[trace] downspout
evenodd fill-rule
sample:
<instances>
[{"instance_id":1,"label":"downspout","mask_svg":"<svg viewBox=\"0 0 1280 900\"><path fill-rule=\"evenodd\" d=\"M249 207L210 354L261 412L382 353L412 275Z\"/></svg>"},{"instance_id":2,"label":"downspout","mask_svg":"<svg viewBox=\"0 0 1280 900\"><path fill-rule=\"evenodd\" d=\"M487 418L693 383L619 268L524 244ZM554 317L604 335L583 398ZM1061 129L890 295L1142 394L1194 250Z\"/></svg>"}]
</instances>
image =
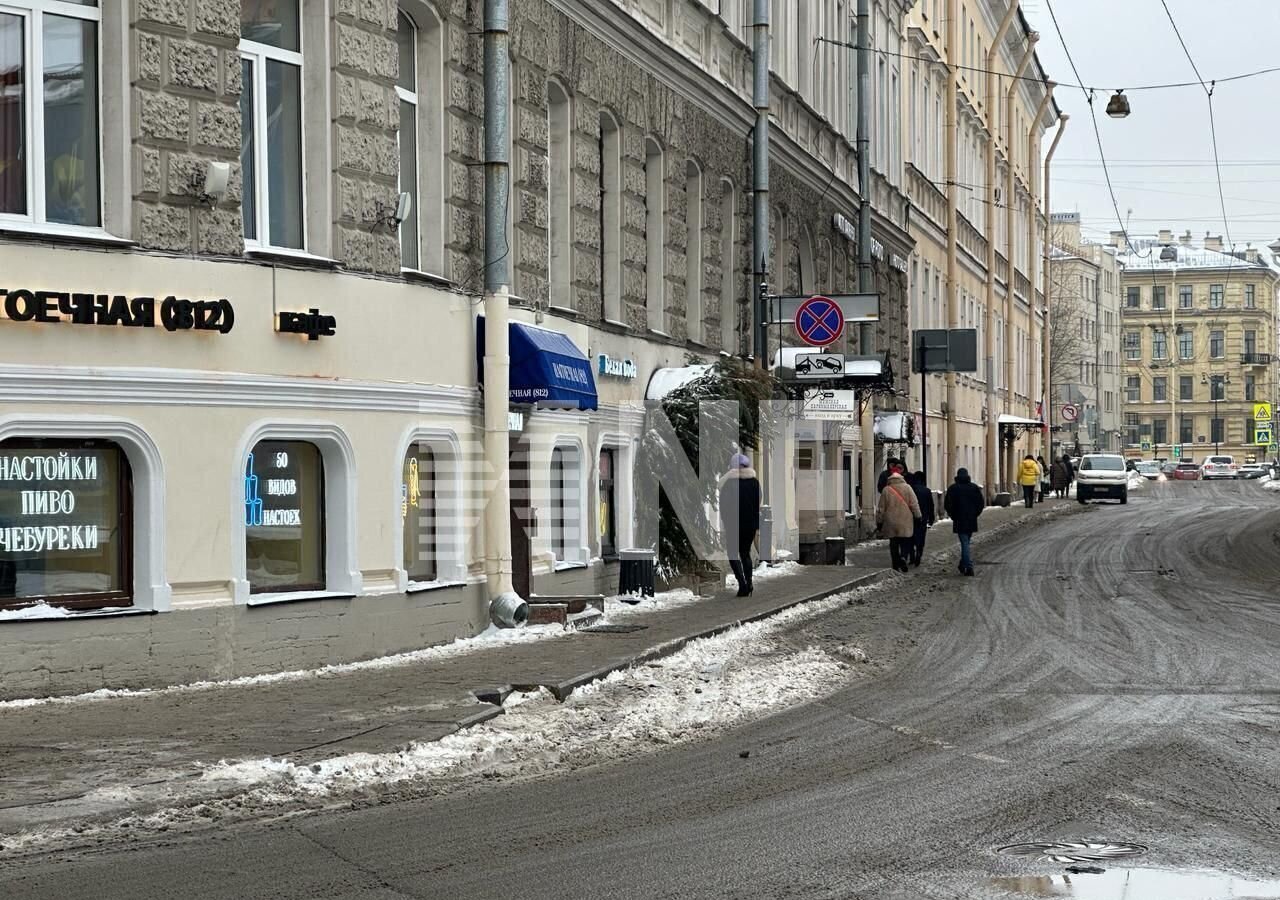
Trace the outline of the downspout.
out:
<instances>
[{"instance_id":1,"label":"downspout","mask_svg":"<svg viewBox=\"0 0 1280 900\"><path fill-rule=\"evenodd\" d=\"M872 226L870 148L870 107L871 89L870 76L871 40L870 0L857 0L857 76L858 80L856 137L860 203L858 229L858 290L862 293L873 293L875 289L872 248ZM875 453L873 400L868 396L865 410L860 410L860 422L862 513L864 523L874 522L877 494L873 487L877 482ZM864 324L859 327L859 353L866 356L873 353L873 324Z\"/></svg>"},{"instance_id":2,"label":"downspout","mask_svg":"<svg viewBox=\"0 0 1280 900\"><path fill-rule=\"evenodd\" d=\"M485 0L483 47L484 80L485 226L484 258L485 286L484 408L485 460L493 483L485 508L485 568L491 618L499 625L518 625L527 620L527 604L514 593L510 512L508 424L510 362L508 328L511 248L507 246L506 218L510 195L509 127L508 115L510 91L509 18L508 0Z\"/></svg>"},{"instance_id":3,"label":"downspout","mask_svg":"<svg viewBox=\"0 0 1280 900\"><path fill-rule=\"evenodd\" d=\"M1034 334L1035 318L1035 304L1034 291L1037 278L1034 270L1038 261L1034 250L1035 244L1037 213L1039 206L1035 197L1035 181L1036 171L1032 163L1039 156L1037 151L1040 144L1038 139L1039 123L1052 97L1056 83L1048 80L1045 84L1045 93L1037 108L1027 139L1028 180L1032 196L1027 225L1028 267L1028 281L1029 287L1028 308L1030 312L1028 318L1028 333L1029 341ZM1028 397L1034 404L1034 394L1030 387L1034 382L1028 367ZM1046 206L1044 213L1046 220L1046 244L1048 237L1049 211ZM1045 185L1040 184L1042 197Z\"/></svg>"},{"instance_id":4,"label":"downspout","mask_svg":"<svg viewBox=\"0 0 1280 900\"><path fill-rule=\"evenodd\" d=\"M1005 243L1007 268L1004 308L1005 348L1003 367L1004 398L1003 410L1007 413L1012 411L1013 392L1012 375L1013 367L1012 314L1015 307L1014 292L1016 266L1014 258L1015 210L1015 188L1016 184L1014 158L1015 138L1013 128L1015 102L1021 78L1034 56L1034 49L1039 37L1038 32L1029 32L1024 54L1012 78L1006 95L1005 120L1007 159L1004 202L1006 215L1006 239ZM1011 442L1001 455L998 440L994 448L1002 461L1000 477L997 482L1001 491L1010 490L1014 448Z\"/></svg>"},{"instance_id":5,"label":"downspout","mask_svg":"<svg viewBox=\"0 0 1280 900\"><path fill-rule=\"evenodd\" d=\"M995 347L995 288L998 193L997 188L997 156L999 140L998 91L996 66L1000 59L1004 37L1018 10L1018 0L1011 1L987 53L987 73L986 112L987 116L986 171L987 202L985 238L987 242L986 263L983 362L985 369L987 401L987 426L984 482L989 495L995 491L997 472L996 454L999 446L999 433L996 410ZM952 246L955 240L951 237L948 249L948 279L952 282L954 277ZM954 410L954 374L948 374L949 409ZM949 435L954 429L954 411L948 415ZM954 235L956 224L952 219L948 231ZM953 318L951 327L958 327L958 316ZM954 173L948 173L948 181L956 181Z\"/></svg>"},{"instance_id":6,"label":"downspout","mask_svg":"<svg viewBox=\"0 0 1280 900\"><path fill-rule=\"evenodd\" d=\"M1047 426L1052 427L1054 406L1053 399L1051 352L1051 308L1050 295L1051 281L1050 258L1052 241L1050 191L1050 168L1052 159L1064 132L1069 115L1064 113L1059 116L1057 131L1044 160L1042 192L1046 214L1050 222L1043 250L1043 264L1042 269L1044 305L1042 341L1042 398L1044 405L1044 419ZM1052 431L1045 433L1046 461L1052 463Z\"/></svg>"},{"instance_id":7,"label":"downspout","mask_svg":"<svg viewBox=\"0 0 1280 900\"><path fill-rule=\"evenodd\" d=\"M770 71L769 52L770 0L754 0L753 33L753 104L755 111L755 122L753 130L753 216L752 273L753 348L757 367L768 370L770 364L768 350L768 326L772 317L767 307L766 285L769 269L769 143ZM773 559L775 517L772 500L772 479L767 440L762 442L760 453L760 470L762 474L762 495L760 553L765 560Z\"/></svg>"}]
</instances>

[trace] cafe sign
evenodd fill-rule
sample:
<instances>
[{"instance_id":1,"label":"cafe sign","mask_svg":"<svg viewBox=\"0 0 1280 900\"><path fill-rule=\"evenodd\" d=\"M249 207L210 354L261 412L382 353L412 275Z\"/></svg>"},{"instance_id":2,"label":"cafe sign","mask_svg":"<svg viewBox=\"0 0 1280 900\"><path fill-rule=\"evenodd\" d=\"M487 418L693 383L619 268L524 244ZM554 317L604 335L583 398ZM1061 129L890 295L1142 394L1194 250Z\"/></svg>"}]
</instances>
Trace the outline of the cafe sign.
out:
<instances>
[{"instance_id":1,"label":"cafe sign","mask_svg":"<svg viewBox=\"0 0 1280 900\"><path fill-rule=\"evenodd\" d=\"M228 299L195 301L171 295L160 299L151 296L131 297L120 295L62 291L36 291L25 288L0 288L0 305L9 321L133 328L162 328L168 332L189 331L202 331L226 334L232 330L235 320L234 308Z\"/></svg>"},{"instance_id":2,"label":"cafe sign","mask_svg":"<svg viewBox=\"0 0 1280 900\"><path fill-rule=\"evenodd\" d=\"M613 358L605 354L598 354L598 375L632 380L638 376L638 368L632 359L621 359Z\"/></svg>"}]
</instances>

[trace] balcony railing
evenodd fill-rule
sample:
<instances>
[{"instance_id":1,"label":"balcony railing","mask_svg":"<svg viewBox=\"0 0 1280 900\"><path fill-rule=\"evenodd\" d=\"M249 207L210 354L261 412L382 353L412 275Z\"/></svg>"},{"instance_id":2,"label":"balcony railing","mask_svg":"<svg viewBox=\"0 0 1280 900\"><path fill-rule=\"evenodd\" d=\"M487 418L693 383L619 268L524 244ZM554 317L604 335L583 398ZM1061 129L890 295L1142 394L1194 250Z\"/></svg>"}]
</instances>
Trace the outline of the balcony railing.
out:
<instances>
[{"instance_id":1,"label":"balcony railing","mask_svg":"<svg viewBox=\"0 0 1280 900\"><path fill-rule=\"evenodd\" d=\"M1241 360L1242 365L1270 365L1273 361L1273 355L1266 353L1242 353Z\"/></svg>"}]
</instances>

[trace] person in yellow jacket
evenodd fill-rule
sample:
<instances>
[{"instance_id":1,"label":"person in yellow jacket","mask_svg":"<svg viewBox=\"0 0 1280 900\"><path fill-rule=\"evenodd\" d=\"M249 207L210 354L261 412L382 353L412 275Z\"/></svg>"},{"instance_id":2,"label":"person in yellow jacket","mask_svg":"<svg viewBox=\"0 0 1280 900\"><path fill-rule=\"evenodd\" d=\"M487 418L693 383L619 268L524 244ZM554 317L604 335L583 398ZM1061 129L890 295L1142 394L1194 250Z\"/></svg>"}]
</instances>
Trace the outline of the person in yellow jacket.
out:
<instances>
[{"instance_id":1,"label":"person in yellow jacket","mask_svg":"<svg viewBox=\"0 0 1280 900\"><path fill-rule=\"evenodd\" d=\"M1035 493L1038 487L1040 479L1040 467L1033 456L1027 454L1020 465L1017 479L1022 488L1025 507L1030 510L1033 506L1035 499Z\"/></svg>"}]
</instances>

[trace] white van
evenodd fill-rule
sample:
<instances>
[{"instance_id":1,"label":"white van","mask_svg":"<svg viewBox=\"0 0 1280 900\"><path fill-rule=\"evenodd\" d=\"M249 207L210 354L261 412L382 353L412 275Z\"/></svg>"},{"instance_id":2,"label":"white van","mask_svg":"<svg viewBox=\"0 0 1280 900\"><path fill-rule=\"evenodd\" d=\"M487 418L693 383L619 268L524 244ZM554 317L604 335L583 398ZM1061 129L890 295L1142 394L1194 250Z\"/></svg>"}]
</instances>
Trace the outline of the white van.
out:
<instances>
[{"instance_id":1,"label":"white van","mask_svg":"<svg viewBox=\"0 0 1280 900\"><path fill-rule=\"evenodd\" d=\"M1118 499L1123 504L1127 503L1128 485L1128 474L1124 457L1118 454L1085 454L1080 460L1076 474L1076 489L1078 501L1083 504L1095 498L1108 497Z\"/></svg>"}]
</instances>

